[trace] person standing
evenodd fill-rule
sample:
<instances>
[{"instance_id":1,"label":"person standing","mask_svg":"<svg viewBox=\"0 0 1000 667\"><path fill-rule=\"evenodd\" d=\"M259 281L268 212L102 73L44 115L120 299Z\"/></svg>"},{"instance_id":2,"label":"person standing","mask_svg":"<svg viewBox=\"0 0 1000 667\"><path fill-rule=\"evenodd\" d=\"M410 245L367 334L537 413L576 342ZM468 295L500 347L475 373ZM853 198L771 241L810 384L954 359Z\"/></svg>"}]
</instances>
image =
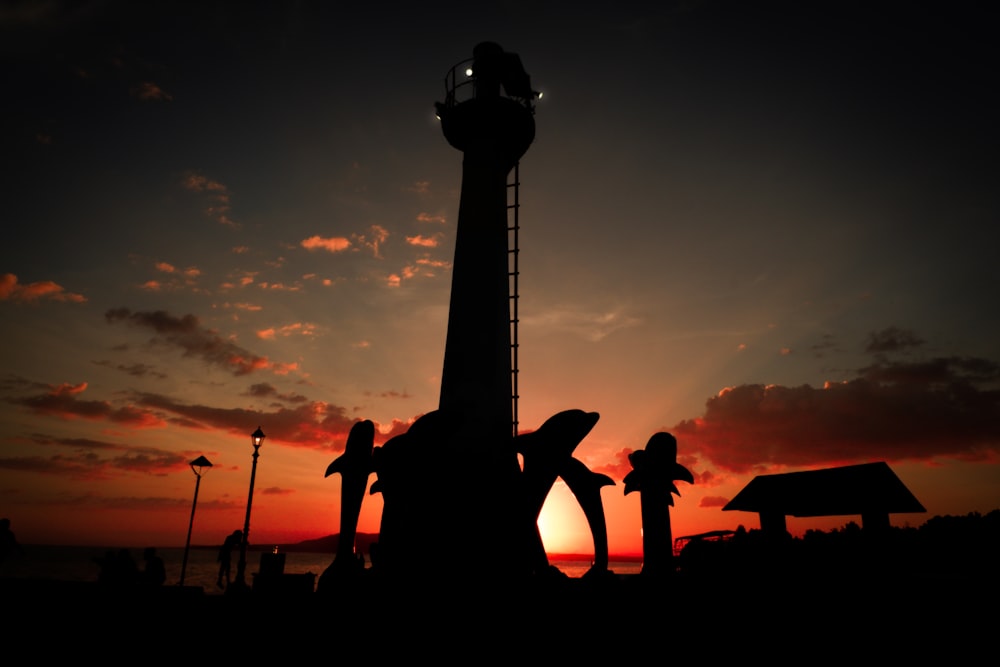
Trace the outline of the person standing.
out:
<instances>
[{"instance_id":1,"label":"person standing","mask_svg":"<svg viewBox=\"0 0 1000 667\"><path fill-rule=\"evenodd\" d=\"M219 568L217 584L220 589L225 589L230 584L231 576L231 557L233 549L237 547L241 544L243 534L241 530L236 530L226 538L220 548L218 555Z\"/></svg>"}]
</instances>

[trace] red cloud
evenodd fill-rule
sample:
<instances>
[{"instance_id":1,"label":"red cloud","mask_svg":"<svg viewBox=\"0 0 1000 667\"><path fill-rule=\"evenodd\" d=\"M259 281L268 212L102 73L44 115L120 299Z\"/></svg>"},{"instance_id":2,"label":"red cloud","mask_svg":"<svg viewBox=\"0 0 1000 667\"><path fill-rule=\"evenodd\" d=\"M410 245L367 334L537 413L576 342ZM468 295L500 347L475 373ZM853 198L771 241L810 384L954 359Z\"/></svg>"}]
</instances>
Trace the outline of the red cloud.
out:
<instances>
[{"instance_id":1,"label":"red cloud","mask_svg":"<svg viewBox=\"0 0 1000 667\"><path fill-rule=\"evenodd\" d=\"M628 460L628 455L634 450L631 448L624 448L614 455L614 462L601 466L597 466L593 468L593 472L605 474L619 481L623 480L625 476L633 469Z\"/></svg>"},{"instance_id":2,"label":"red cloud","mask_svg":"<svg viewBox=\"0 0 1000 667\"><path fill-rule=\"evenodd\" d=\"M32 396L8 399L11 403L22 406L32 412L69 420L79 418L91 420L105 420L138 428L160 427L166 424L157 416L151 412L128 406L116 408L106 401L87 401L76 398L88 387L86 382L76 385L64 384L50 388L48 392Z\"/></svg>"},{"instance_id":3,"label":"red cloud","mask_svg":"<svg viewBox=\"0 0 1000 667\"><path fill-rule=\"evenodd\" d=\"M84 296L66 291L63 287L52 281L42 281L21 285L14 274L7 273L0 276L0 301L9 300L17 302L31 302L46 299L63 302L73 302L80 303L88 301Z\"/></svg>"},{"instance_id":4,"label":"red cloud","mask_svg":"<svg viewBox=\"0 0 1000 667\"><path fill-rule=\"evenodd\" d=\"M1000 380L1000 366L988 360L961 358L944 358L919 363L883 363L861 370L861 377L840 383L828 383L824 388L747 385L726 389L707 401L704 416L680 422L671 430L687 451L695 451L718 467L739 474L774 466L801 467L878 460L929 460L939 457L973 460L996 459L1000 453L1000 394L994 389Z\"/></svg>"},{"instance_id":5,"label":"red cloud","mask_svg":"<svg viewBox=\"0 0 1000 667\"><path fill-rule=\"evenodd\" d=\"M313 236L301 241L301 246L309 250L317 250L322 249L334 253L344 251L351 247L351 242L348 238L338 237L325 238L318 236Z\"/></svg>"},{"instance_id":6,"label":"red cloud","mask_svg":"<svg viewBox=\"0 0 1000 667\"><path fill-rule=\"evenodd\" d=\"M176 424L199 429L219 429L240 438L248 435L248 424L261 425L267 436L269 442L279 442L291 445L338 451L343 450L350 430L357 420L347 416L348 411L344 408L320 401L304 401L299 398L294 408L280 406L271 411L261 411L242 408L220 408L204 405L192 405L179 402L170 397L156 394L137 394L132 398L136 403L148 409L177 415L171 421ZM388 433L383 433L384 428L377 425L375 436L377 444L383 443L392 437L407 430L411 422L393 420ZM257 392L270 393L268 386L255 385Z\"/></svg>"},{"instance_id":7,"label":"red cloud","mask_svg":"<svg viewBox=\"0 0 1000 667\"><path fill-rule=\"evenodd\" d=\"M437 247L439 244L439 236L429 237L425 237L421 235L406 237L406 241L409 245L424 247Z\"/></svg>"}]
</instances>

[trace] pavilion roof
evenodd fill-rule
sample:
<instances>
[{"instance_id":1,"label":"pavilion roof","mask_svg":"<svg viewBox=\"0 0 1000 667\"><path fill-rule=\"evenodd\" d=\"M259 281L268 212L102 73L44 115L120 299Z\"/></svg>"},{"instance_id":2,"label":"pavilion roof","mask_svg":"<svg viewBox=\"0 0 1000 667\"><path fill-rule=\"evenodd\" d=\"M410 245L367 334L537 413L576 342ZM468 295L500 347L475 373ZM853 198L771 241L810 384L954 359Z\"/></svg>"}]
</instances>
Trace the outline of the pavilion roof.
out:
<instances>
[{"instance_id":1,"label":"pavilion roof","mask_svg":"<svg viewBox=\"0 0 1000 667\"><path fill-rule=\"evenodd\" d=\"M722 509L766 513L777 513L798 517L857 515L873 513L913 513L927 511L884 461L832 468L758 476L752 480Z\"/></svg>"}]
</instances>

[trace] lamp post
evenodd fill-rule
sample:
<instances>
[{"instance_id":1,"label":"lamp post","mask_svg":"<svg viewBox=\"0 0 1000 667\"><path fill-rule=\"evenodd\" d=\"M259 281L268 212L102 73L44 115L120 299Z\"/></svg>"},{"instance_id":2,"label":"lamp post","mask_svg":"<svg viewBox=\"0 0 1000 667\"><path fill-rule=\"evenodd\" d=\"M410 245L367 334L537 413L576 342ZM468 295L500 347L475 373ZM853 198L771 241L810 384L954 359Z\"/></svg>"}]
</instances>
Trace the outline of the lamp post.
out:
<instances>
[{"instance_id":1,"label":"lamp post","mask_svg":"<svg viewBox=\"0 0 1000 667\"><path fill-rule=\"evenodd\" d=\"M212 463L203 455L190 462L190 466L196 477L196 484L185 548L179 584L182 587L184 584L194 518L201 478L204 469L212 467Z\"/></svg>"},{"instance_id":2,"label":"lamp post","mask_svg":"<svg viewBox=\"0 0 1000 667\"><path fill-rule=\"evenodd\" d=\"M244 527L240 549L240 554L235 582L236 588L246 590L245 574L246 562L246 555L250 525L251 508L257 463L259 453L259 449L266 436L258 425L257 430L251 434L251 438L254 449L252 457L253 459Z\"/></svg>"}]
</instances>

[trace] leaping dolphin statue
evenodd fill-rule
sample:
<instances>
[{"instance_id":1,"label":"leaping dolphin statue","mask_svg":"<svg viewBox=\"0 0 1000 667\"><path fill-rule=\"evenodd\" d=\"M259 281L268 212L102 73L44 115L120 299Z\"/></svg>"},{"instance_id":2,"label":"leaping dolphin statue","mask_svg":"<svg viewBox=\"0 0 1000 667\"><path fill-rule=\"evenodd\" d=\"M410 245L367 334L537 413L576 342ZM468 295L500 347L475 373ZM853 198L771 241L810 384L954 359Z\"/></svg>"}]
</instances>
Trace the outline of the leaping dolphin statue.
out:
<instances>
[{"instance_id":1,"label":"leaping dolphin statue","mask_svg":"<svg viewBox=\"0 0 1000 667\"><path fill-rule=\"evenodd\" d=\"M537 430L517 436L514 444L523 458L523 472L522 476L526 518L529 523L527 541L529 567L535 572L541 572L547 569L549 564L537 525L537 520L549 492L557 477L565 470L575 448L592 429L599 418L599 413L573 409L557 413L544 422Z\"/></svg>"},{"instance_id":2,"label":"leaping dolphin statue","mask_svg":"<svg viewBox=\"0 0 1000 667\"><path fill-rule=\"evenodd\" d=\"M375 429L372 420L365 420L354 423L349 433L344 453L328 465L324 477L328 477L335 473L340 473L342 477L341 490L340 529L335 559L320 578L320 583L335 571L354 571L358 563L355 553L355 544L359 516L369 477L373 470L372 457Z\"/></svg>"},{"instance_id":3,"label":"leaping dolphin statue","mask_svg":"<svg viewBox=\"0 0 1000 667\"><path fill-rule=\"evenodd\" d=\"M594 563L588 573L602 573L608 571L609 561L607 529L603 503L600 493L602 487L616 485L609 476L591 471L584 463L571 456L564 464L560 471L560 475L577 499L586 517L592 534L594 545Z\"/></svg>"}]
</instances>

